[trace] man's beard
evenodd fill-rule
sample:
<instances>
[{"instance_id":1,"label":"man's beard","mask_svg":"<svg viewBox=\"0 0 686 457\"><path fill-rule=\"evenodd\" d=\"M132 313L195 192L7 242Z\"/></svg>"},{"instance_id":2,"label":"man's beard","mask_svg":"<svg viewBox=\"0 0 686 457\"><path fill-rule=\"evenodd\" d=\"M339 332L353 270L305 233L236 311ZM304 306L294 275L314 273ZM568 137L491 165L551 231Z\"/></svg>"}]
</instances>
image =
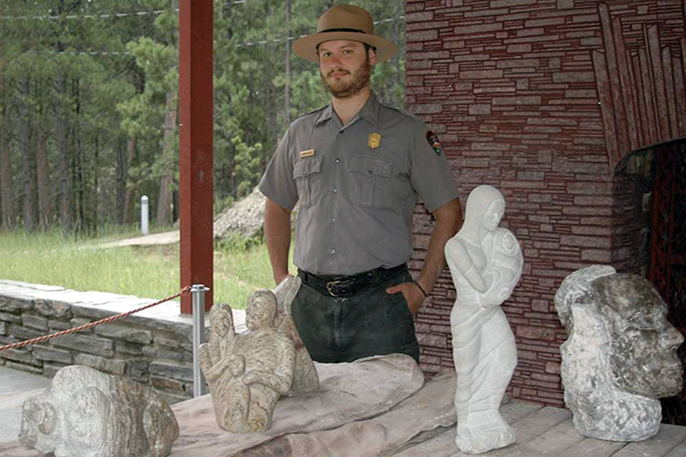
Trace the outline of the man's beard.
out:
<instances>
[{"instance_id":1,"label":"man's beard","mask_svg":"<svg viewBox=\"0 0 686 457\"><path fill-rule=\"evenodd\" d=\"M340 80L330 83L320 70L320 74L322 81L328 90L335 98L342 99L350 98L360 92L363 88L369 84L371 69L369 58L367 58L363 64L356 70L352 76L352 81L347 83ZM332 69L329 73L336 71Z\"/></svg>"}]
</instances>

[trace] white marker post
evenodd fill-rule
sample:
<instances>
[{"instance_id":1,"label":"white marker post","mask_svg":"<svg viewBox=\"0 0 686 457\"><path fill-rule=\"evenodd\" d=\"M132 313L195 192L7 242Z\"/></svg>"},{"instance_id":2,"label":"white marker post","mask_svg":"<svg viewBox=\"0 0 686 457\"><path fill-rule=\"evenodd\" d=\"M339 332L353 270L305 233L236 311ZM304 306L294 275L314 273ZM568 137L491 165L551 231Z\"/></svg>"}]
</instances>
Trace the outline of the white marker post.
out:
<instances>
[{"instance_id":1,"label":"white marker post","mask_svg":"<svg viewBox=\"0 0 686 457\"><path fill-rule=\"evenodd\" d=\"M143 235L148 235L149 231L149 201L147 196L142 196L141 201L141 229Z\"/></svg>"}]
</instances>

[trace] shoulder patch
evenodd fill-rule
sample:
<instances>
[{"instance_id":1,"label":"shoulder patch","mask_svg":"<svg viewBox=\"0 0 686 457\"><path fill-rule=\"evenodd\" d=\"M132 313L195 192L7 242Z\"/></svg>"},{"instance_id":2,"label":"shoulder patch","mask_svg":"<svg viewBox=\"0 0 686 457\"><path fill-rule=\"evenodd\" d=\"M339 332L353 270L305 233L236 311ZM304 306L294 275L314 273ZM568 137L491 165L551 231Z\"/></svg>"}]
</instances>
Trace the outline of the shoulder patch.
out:
<instances>
[{"instance_id":1,"label":"shoulder patch","mask_svg":"<svg viewBox=\"0 0 686 457\"><path fill-rule=\"evenodd\" d=\"M437 135L430 130L426 132L426 138L429 144L437 155L441 156L443 151L442 150L441 144L439 140Z\"/></svg>"}]
</instances>

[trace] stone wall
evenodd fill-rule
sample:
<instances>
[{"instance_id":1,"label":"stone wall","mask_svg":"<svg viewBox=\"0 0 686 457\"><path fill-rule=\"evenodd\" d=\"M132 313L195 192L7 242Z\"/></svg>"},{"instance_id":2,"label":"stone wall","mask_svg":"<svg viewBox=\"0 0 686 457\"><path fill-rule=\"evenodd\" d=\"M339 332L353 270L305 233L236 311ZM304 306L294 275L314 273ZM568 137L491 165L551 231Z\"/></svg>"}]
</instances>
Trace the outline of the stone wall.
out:
<instances>
[{"instance_id":1,"label":"stone wall","mask_svg":"<svg viewBox=\"0 0 686 457\"><path fill-rule=\"evenodd\" d=\"M192 352L192 321L190 317L179 315L180 307L178 301L170 301L120 320L30 346L0 352L0 363L8 367L51 377L63 366L74 364L86 365L107 373L124 376L152 387L171 403L191 398L193 389ZM75 327L143 306L156 300L98 292L80 292L56 287L0 280L0 345L10 344ZM234 311L239 331L243 328L240 324L244 319L242 311Z\"/></svg>"},{"instance_id":2,"label":"stone wall","mask_svg":"<svg viewBox=\"0 0 686 457\"><path fill-rule=\"evenodd\" d=\"M640 206L615 197L614 175L616 166L631 150L686 135L685 83L686 43L684 32L686 0L612 0L406 0L406 107L424 119L440 139L463 197L481 183L498 187L508 200L503 224L515 233L522 246L525 262L524 275L512 298L503 306L517 338L519 363L510 387L511 396L562 407L559 346L566 337L554 311L553 296L562 279L574 270L596 263L624 263L630 270L642 267L625 262L638 250L627 249L628 236L616 241L613 234L630 235L632 214L638 214ZM431 295L431 302L415 317L422 348L422 368L431 372L452 364L449 317L455 293L447 270ZM411 267L418 271L428 243L431 219L422 207L415 213L417 249Z\"/></svg>"}]
</instances>

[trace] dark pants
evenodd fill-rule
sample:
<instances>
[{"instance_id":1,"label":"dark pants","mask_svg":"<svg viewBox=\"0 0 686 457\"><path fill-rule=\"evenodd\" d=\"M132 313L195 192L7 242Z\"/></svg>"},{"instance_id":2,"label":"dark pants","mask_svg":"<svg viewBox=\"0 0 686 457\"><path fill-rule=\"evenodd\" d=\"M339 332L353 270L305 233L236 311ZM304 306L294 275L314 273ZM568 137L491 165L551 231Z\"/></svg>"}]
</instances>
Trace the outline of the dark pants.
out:
<instances>
[{"instance_id":1,"label":"dark pants","mask_svg":"<svg viewBox=\"0 0 686 457\"><path fill-rule=\"evenodd\" d=\"M385 289L396 284L413 281L409 273L406 269L400 273L377 284L349 298L332 297L303 283L292 305L292 313L300 335L311 356L314 361L327 363L346 362L369 356L402 353L412 356L415 360L419 361L419 347L415 334L413 316L402 293L386 294Z\"/></svg>"}]
</instances>

